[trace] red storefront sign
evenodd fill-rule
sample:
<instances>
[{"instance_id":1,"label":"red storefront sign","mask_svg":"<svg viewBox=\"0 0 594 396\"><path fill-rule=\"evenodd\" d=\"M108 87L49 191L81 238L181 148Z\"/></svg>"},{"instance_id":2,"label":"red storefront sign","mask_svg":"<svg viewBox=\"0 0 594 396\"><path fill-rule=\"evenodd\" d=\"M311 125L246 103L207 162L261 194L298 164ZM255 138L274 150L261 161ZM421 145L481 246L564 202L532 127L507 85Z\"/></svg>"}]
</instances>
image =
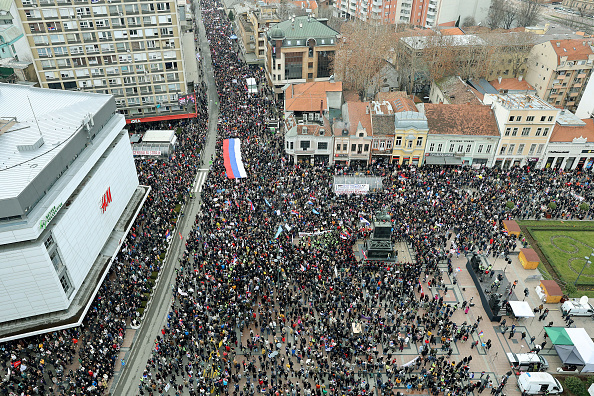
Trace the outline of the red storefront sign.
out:
<instances>
[{"instance_id":1,"label":"red storefront sign","mask_svg":"<svg viewBox=\"0 0 594 396\"><path fill-rule=\"evenodd\" d=\"M148 117L138 118L126 119L126 124L131 124L149 122L159 121L172 120L181 119L194 118L198 115L195 113L189 113L187 114L175 114L159 116Z\"/></svg>"}]
</instances>

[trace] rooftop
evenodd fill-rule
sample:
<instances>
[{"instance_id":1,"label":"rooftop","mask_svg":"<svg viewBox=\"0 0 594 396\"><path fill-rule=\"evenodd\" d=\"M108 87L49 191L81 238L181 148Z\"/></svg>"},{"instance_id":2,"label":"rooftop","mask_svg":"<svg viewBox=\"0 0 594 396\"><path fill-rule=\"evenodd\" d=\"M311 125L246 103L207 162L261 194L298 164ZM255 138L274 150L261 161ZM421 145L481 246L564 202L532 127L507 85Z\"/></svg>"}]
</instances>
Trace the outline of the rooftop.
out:
<instances>
[{"instance_id":1,"label":"rooftop","mask_svg":"<svg viewBox=\"0 0 594 396\"><path fill-rule=\"evenodd\" d=\"M418 112L418 110L414 102L411 98L407 96L408 97L398 98L396 100L392 101L392 109L393 107L395 113L404 112Z\"/></svg>"},{"instance_id":2,"label":"rooftop","mask_svg":"<svg viewBox=\"0 0 594 396\"><path fill-rule=\"evenodd\" d=\"M578 125L575 124L571 125L567 124L563 125L558 123L553 129L550 139L550 142L571 142L575 139L585 138L589 142L594 142L594 119L590 118L582 120L582 124Z\"/></svg>"},{"instance_id":3,"label":"rooftop","mask_svg":"<svg viewBox=\"0 0 594 396\"><path fill-rule=\"evenodd\" d=\"M567 39L565 40L551 40L550 42L558 57L557 61L560 62L561 57L567 56L567 60L571 61L576 60L587 60L589 55L593 55L593 51L591 47L594 44L594 40L590 39Z\"/></svg>"},{"instance_id":4,"label":"rooftop","mask_svg":"<svg viewBox=\"0 0 594 396\"><path fill-rule=\"evenodd\" d=\"M516 91L521 90L528 90L530 91L535 89L523 79L515 78L502 78L500 82L498 79L489 82L493 88L494 88L498 91L505 90L511 91L512 90Z\"/></svg>"},{"instance_id":5,"label":"rooftop","mask_svg":"<svg viewBox=\"0 0 594 396\"><path fill-rule=\"evenodd\" d=\"M447 35L445 36L434 35L430 36L424 36L402 37L401 40L404 41L407 45L416 50L420 50L433 45L433 43L441 45L456 46L460 46L487 45L483 39L476 35Z\"/></svg>"},{"instance_id":6,"label":"rooftop","mask_svg":"<svg viewBox=\"0 0 594 396\"><path fill-rule=\"evenodd\" d=\"M535 94L513 94L510 93L506 94L501 94L493 95L489 94L485 95L485 103L497 102L507 109L512 110L534 109L541 110L555 110L556 107L544 101Z\"/></svg>"},{"instance_id":7,"label":"rooftop","mask_svg":"<svg viewBox=\"0 0 594 396\"><path fill-rule=\"evenodd\" d=\"M327 101L327 92L342 92L342 82L319 81L321 82L313 82L298 84L292 84L285 89L285 111L320 111L320 109L325 110L328 108Z\"/></svg>"},{"instance_id":8,"label":"rooftop","mask_svg":"<svg viewBox=\"0 0 594 396\"><path fill-rule=\"evenodd\" d=\"M345 103L344 107L346 111L343 113L344 119L346 123L346 127L351 135L355 134L357 130L358 124L361 123L362 127L366 130L369 135L371 135L371 116L368 111L369 102L350 101Z\"/></svg>"},{"instance_id":9,"label":"rooftop","mask_svg":"<svg viewBox=\"0 0 594 396\"><path fill-rule=\"evenodd\" d=\"M490 107L486 105L466 104L431 104L425 103L424 108L425 114L427 118L430 134L474 135L475 136L500 136L494 114Z\"/></svg>"},{"instance_id":10,"label":"rooftop","mask_svg":"<svg viewBox=\"0 0 594 396\"><path fill-rule=\"evenodd\" d=\"M0 200L18 196L23 190L53 159L59 155L66 142L70 140L83 124L83 120L90 114L94 114L112 99L111 95L35 88L26 86L0 83L0 118L6 120L15 119L15 123L0 136Z\"/></svg>"},{"instance_id":11,"label":"rooftop","mask_svg":"<svg viewBox=\"0 0 594 396\"><path fill-rule=\"evenodd\" d=\"M409 95L404 91L397 91L393 92L378 92L375 98L379 101L385 101L392 102L397 99L406 97Z\"/></svg>"},{"instance_id":12,"label":"rooftop","mask_svg":"<svg viewBox=\"0 0 594 396\"><path fill-rule=\"evenodd\" d=\"M440 33L444 36L461 35L465 35L464 31L458 27L454 27L452 28L444 29L440 30Z\"/></svg>"},{"instance_id":13,"label":"rooftop","mask_svg":"<svg viewBox=\"0 0 594 396\"><path fill-rule=\"evenodd\" d=\"M305 16L299 16L294 18L294 22L290 19L271 26L271 29L279 29L283 31L285 36L285 40L298 39L304 39L306 40L312 38L316 39L325 38L335 38L339 33L313 17ZM317 43L317 45L321 45L321 43ZM329 45L332 43L326 43Z\"/></svg>"},{"instance_id":14,"label":"rooftop","mask_svg":"<svg viewBox=\"0 0 594 396\"><path fill-rule=\"evenodd\" d=\"M436 83L442 92L445 98L445 100L452 104L464 104L468 103L473 104L481 104L481 102L472 91L468 85L458 76L451 76L440 79Z\"/></svg>"}]
</instances>

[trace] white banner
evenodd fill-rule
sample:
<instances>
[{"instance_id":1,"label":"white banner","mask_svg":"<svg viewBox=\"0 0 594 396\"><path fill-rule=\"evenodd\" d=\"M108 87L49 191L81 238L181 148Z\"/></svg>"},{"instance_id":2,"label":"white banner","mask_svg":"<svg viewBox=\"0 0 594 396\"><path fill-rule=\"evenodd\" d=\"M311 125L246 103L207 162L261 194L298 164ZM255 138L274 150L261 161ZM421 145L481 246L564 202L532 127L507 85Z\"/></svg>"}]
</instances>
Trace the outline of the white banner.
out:
<instances>
[{"instance_id":1,"label":"white banner","mask_svg":"<svg viewBox=\"0 0 594 396\"><path fill-rule=\"evenodd\" d=\"M331 230L327 230L325 231L307 232L300 232L298 233L299 237L308 236L321 235L326 233L331 232Z\"/></svg>"},{"instance_id":2,"label":"white banner","mask_svg":"<svg viewBox=\"0 0 594 396\"><path fill-rule=\"evenodd\" d=\"M334 184L334 190L335 194L339 195L346 194L367 194L369 191L369 184Z\"/></svg>"},{"instance_id":3,"label":"white banner","mask_svg":"<svg viewBox=\"0 0 594 396\"><path fill-rule=\"evenodd\" d=\"M157 156L161 155L161 151L151 150L146 150L148 151L142 150L133 150L133 155L142 156L146 156L144 155L151 156Z\"/></svg>"}]
</instances>

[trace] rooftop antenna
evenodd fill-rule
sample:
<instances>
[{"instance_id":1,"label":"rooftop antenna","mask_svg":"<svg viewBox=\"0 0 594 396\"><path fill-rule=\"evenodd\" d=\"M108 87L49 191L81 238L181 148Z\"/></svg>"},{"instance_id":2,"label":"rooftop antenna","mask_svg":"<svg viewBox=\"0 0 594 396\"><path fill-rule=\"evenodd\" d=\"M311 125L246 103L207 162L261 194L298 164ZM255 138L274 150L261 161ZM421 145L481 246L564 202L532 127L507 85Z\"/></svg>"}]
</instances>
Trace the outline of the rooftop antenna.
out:
<instances>
[{"instance_id":1,"label":"rooftop antenna","mask_svg":"<svg viewBox=\"0 0 594 396\"><path fill-rule=\"evenodd\" d=\"M29 96L27 96L28 101L34 118L39 131L40 137L43 137L41 131L39 124L32 106Z\"/></svg>"}]
</instances>

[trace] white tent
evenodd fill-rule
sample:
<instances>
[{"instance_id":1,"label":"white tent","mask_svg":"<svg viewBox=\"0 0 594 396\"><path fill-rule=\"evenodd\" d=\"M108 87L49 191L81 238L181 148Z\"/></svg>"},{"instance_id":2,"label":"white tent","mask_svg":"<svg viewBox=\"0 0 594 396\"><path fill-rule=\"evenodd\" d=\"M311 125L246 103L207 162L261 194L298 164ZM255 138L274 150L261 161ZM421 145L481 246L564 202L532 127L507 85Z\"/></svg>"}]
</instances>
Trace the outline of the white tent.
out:
<instances>
[{"instance_id":1,"label":"white tent","mask_svg":"<svg viewBox=\"0 0 594 396\"><path fill-rule=\"evenodd\" d=\"M576 348L583 359L585 363L584 367L581 372L594 372L594 343L584 328L566 328L565 330L568 335Z\"/></svg>"},{"instance_id":2,"label":"white tent","mask_svg":"<svg viewBox=\"0 0 594 396\"><path fill-rule=\"evenodd\" d=\"M509 301L509 303L512 309L515 316L515 317L520 318L524 318L535 317L534 313L527 302L523 301Z\"/></svg>"}]
</instances>

